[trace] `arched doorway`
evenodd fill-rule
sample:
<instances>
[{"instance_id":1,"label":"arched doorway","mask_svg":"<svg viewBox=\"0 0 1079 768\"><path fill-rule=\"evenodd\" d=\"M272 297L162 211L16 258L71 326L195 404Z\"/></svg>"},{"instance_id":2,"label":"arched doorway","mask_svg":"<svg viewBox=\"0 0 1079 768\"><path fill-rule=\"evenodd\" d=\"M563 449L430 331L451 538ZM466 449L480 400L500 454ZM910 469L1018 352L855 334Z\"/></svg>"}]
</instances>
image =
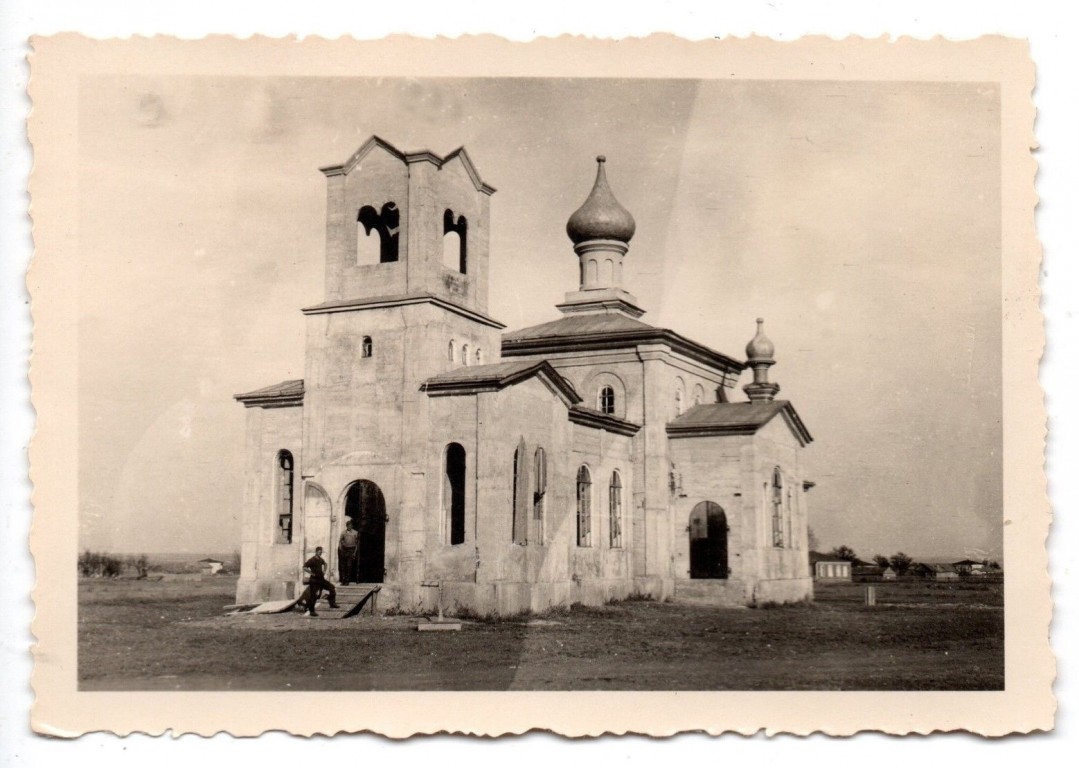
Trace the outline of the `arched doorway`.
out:
<instances>
[{"instance_id":1,"label":"arched doorway","mask_svg":"<svg viewBox=\"0 0 1079 768\"><path fill-rule=\"evenodd\" d=\"M728 529L725 513L719 505L710 501L704 501L696 505L692 510L689 521L690 567L690 577L694 579L726 579L728 575L728 550L727 537Z\"/></svg>"},{"instance_id":2,"label":"arched doorway","mask_svg":"<svg viewBox=\"0 0 1079 768\"><path fill-rule=\"evenodd\" d=\"M376 484L367 480L361 480L354 483L348 488L345 501L345 516L352 521L354 528L359 534L356 568L353 581L361 583L380 583L384 581L385 558L385 527L386 517L384 496Z\"/></svg>"}]
</instances>

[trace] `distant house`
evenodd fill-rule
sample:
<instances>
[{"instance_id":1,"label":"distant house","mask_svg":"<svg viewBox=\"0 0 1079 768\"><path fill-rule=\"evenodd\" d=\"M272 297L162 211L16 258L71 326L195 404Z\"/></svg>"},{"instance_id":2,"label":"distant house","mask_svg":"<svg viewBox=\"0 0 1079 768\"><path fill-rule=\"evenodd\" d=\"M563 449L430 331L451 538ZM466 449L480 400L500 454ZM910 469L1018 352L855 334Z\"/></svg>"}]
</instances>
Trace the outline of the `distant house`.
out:
<instances>
[{"instance_id":1,"label":"distant house","mask_svg":"<svg viewBox=\"0 0 1079 768\"><path fill-rule=\"evenodd\" d=\"M851 581L851 565L849 561L835 559L815 553L810 553L810 560L813 571L814 578L819 581Z\"/></svg>"},{"instance_id":2,"label":"distant house","mask_svg":"<svg viewBox=\"0 0 1079 768\"><path fill-rule=\"evenodd\" d=\"M201 572L205 575L215 575L223 569L224 563L219 560L211 558L205 558L199 561Z\"/></svg>"},{"instance_id":3,"label":"distant house","mask_svg":"<svg viewBox=\"0 0 1079 768\"><path fill-rule=\"evenodd\" d=\"M974 575L984 573L986 569L985 564L980 561L965 559L951 564L959 574L968 575Z\"/></svg>"},{"instance_id":4,"label":"distant house","mask_svg":"<svg viewBox=\"0 0 1079 768\"><path fill-rule=\"evenodd\" d=\"M912 566L911 571L918 578L935 581L954 581L959 579L959 573L953 564L947 563L917 563Z\"/></svg>"},{"instance_id":5,"label":"distant house","mask_svg":"<svg viewBox=\"0 0 1079 768\"><path fill-rule=\"evenodd\" d=\"M852 569L852 581L866 582L895 581L897 575L894 569L890 567L882 567L878 565L855 565Z\"/></svg>"}]
</instances>

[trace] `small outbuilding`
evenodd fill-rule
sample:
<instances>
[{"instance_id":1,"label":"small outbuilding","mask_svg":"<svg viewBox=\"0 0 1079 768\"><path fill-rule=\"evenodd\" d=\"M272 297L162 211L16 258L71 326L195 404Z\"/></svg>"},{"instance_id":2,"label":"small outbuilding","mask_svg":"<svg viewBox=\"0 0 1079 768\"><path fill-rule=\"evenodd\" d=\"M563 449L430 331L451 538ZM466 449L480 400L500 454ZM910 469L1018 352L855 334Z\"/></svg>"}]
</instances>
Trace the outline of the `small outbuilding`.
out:
<instances>
[{"instance_id":1,"label":"small outbuilding","mask_svg":"<svg viewBox=\"0 0 1079 768\"><path fill-rule=\"evenodd\" d=\"M222 571L224 564L222 561L211 558L205 558L199 561L200 568L203 575L215 575Z\"/></svg>"}]
</instances>

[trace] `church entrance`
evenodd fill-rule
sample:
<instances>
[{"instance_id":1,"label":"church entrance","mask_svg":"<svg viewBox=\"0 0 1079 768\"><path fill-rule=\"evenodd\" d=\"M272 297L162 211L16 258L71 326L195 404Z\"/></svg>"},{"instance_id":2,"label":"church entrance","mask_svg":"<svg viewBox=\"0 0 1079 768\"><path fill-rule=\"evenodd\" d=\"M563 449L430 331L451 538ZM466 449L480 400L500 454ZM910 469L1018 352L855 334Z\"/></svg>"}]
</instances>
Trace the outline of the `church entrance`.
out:
<instances>
[{"instance_id":1,"label":"church entrance","mask_svg":"<svg viewBox=\"0 0 1079 768\"><path fill-rule=\"evenodd\" d=\"M376 484L367 480L361 480L352 484L348 489L345 502L345 515L358 533L358 548L352 575L348 580L360 583L382 583L384 579L385 559L385 529L386 517L384 496Z\"/></svg>"},{"instance_id":2,"label":"church entrance","mask_svg":"<svg viewBox=\"0 0 1079 768\"><path fill-rule=\"evenodd\" d=\"M728 528L725 513L719 505L710 501L703 501L694 507L689 518L690 577L694 579L726 579L728 575Z\"/></svg>"}]
</instances>

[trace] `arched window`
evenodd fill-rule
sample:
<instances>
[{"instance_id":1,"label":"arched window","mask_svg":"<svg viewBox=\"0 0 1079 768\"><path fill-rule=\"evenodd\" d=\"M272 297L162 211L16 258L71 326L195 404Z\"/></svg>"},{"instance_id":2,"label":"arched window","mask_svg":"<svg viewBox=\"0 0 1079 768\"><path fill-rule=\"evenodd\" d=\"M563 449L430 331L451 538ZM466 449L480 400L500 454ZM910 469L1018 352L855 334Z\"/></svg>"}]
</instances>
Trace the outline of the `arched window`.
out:
<instances>
[{"instance_id":1,"label":"arched window","mask_svg":"<svg viewBox=\"0 0 1079 768\"><path fill-rule=\"evenodd\" d=\"M456 348L455 341L451 339L448 344L448 359L451 363L456 361Z\"/></svg>"},{"instance_id":2,"label":"arched window","mask_svg":"<svg viewBox=\"0 0 1079 768\"><path fill-rule=\"evenodd\" d=\"M615 413L615 392L613 387L609 385L605 385L600 389L598 401L598 408L602 413L612 415Z\"/></svg>"},{"instance_id":3,"label":"arched window","mask_svg":"<svg viewBox=\"0 0 1079 768\"><path fill-rule=\"evenodd\" d=\"M683 413L683 394L681 389L676 389L675 394L675 415L678 416Z\"/></svg>"},{"instance_id":4,"label":"arched window","mask_svg":"<svg viewBox=\"0 0 1079 768\"><path fill-rule=\"evenodd\" d=\"M294 463L292 454L286 450L281 450L277 455L276 477L277 495L276 515L277 523L274 542L278 544L288 544L292 543L293 521L293 503Z\"/></svg>"},{"instance_id":5,"label":"arched window","mask_svg":"<svg viewBox=\"0 0 1079 768\"><path fill-rule=\"evenodd\" d=\"M461 359L464 365L468 366L470 364L469 357L469 346L466 342L466 344L462 344L461 351Z\"/></svg>"},{"instance_id":6,"label":"arched window","mask_svg":"<svg viewBox=\"0 0 1079 768\"><path fill-rule=\"evenodd\" d=\"M373 351L373 346L371 336L364 336L362 340L361 349L361 358L371 358Z\"/></svg>"},{"instance_id":7,"label":"arched window","mask_svg":"<svg viewBox=\"0 0 1079 768\"><path fill-rule=\"evenodd\" d=\"M512 529L512 542L522 545L527 544L527 504L528 468L526 448L523 437L513 455Z\"/></svg>"},{"instance_id":8,"label":"arched window","mask_svg":"<svg viewBox=\"0 0 1079 768\"><path fill-rule=\"evenodd\" d=\"M475 351L475 360L477 365L482 365L482 351L479 347Z\"/></svg>"},{"instance_id":9,"label":"arched window","mask_svg":"<svg viewBox=\"0 0 1079 768\"><path fill-rule=\"evenodd\" d=\"M547 486L547 465L545 453L543 447L537 447L534 456L533 468L534 482L533 505L533 518L537 524L537 540L541 545L544 540L543 529L544 503Z\"/></svg>"},{"instance_id":10,"label":"arched window","mask_svg":"<svg viewBox=\"0 0 1079 768\"><path fill-rule=\"evenodd\" d=\"M384 204L379 212L371 205L362 206L357 215L357 240L356 263L360 265L394 262L398 261L398 237L400 225L400 212L393 201Z\"/></svg>"},{"instance_id":11,"label":"arched window","mask_svg":"<svg viewBox=\"0 0 1079 768\"><path fill-rule=\"evenodd\" d=\"M465 542L465 501L466 479L466 451L459 443L451 443L446 446L445 457L443 494L443 503L449 544L454 545Z\"/></svg>"},{"instance_id":12,"label":"arched window","mask_svg":"<svg viewBox=\"0 0 1079 768\"><path fill-rule=\"evenodd\" d=\"M467 274L467 220L463 215L455 218L452 210L446 209L443 218L443 266L455 270L463 274Z\"/></svg>"},{"instance_id":13,"label":"arched window","mask_svg":"<svg viewBox=\"0 0 1079 768\"><path fill-rule=\"evenodd\" d=\"M619 471L613 471L611 478L609 492L609 514L610 548L622 548L622 485Z\"/></svg>"},{"instance_id":14,"label":"arched window","mask_svg":"<svg viewBox=\"0 0 1079 768\"><path fill-rule=\"evenodd\" d=\"M774 547L784 547L783 498L783 475L778 466L773 469L772 484L772 535Z\"/></svg>"},{"instance_id":15,"label":"arched window","mask_svg":"<svg viewBox=\"0 0 1079 768\"><path fill-rule=\"evenodd\" d=\"M590 473L587 467L582 465L578 470L576 482L577 518L577 546L582 547L591 547L591 497L592 493Z\"/></svg>"},{"instance_id":16,"label":"arched window","mask_svg":"<svg viewBox=\"0 0 1079 768\"><path fill-rule=\"evenodd\" d=\"M704 390L702 384L697 384L694 388L693 405L701 405L704 401Z\"/></svg>"}]
</instances>

